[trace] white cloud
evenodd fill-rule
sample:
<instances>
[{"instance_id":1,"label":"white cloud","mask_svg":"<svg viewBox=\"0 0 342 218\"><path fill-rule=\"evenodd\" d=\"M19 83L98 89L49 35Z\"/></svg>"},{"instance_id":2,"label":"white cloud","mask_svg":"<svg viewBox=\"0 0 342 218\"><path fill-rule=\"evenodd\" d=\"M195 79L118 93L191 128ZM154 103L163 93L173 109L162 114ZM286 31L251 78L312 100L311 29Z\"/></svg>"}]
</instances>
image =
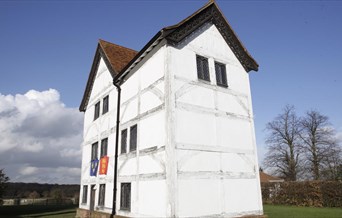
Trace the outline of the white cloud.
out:
<instances>
[{"instance_id":1,"label":"white cloud","mask_svg":"<svg viewBox=\"0 0 342 218\"><path fill-rule=\"evenodd\" d=\"M31 175L37 172L38 170L38 168L37 167L25 166L23 167L19 170L19 173L22 175Z\"/></svg>"},{"instance_id":2,"label":"white cloud","mask_svg":"<svg viewBox=\"0 0 342 218\"><path fill-rule=\"evenodd\" d=\"M31 90L24 94L10 95L2 95L0 92L0 166L5 169L6 174L15 182L73 183L79 183L79 174L81 162L81 148L83 125L83 114L79 112L77 108L67 108L60 100L60 96L57 90L50 89L42 92Z\"/></svg>"}]
</instances>

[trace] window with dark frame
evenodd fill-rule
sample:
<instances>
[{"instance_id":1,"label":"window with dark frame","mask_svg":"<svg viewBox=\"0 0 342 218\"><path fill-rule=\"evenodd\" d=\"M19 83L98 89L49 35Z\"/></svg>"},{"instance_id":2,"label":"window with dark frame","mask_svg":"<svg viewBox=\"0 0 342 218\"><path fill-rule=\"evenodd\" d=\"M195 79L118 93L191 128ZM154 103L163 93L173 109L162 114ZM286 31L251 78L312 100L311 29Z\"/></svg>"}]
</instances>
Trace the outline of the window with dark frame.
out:
<instances>
[{"instance_id":1,"label":"window with dark frame","mask_svg":"<svg viewBox=\"0 0 342 218\"><path fill-rule=\"evenodd\" d=\"M87 185L83 185L83 190L82 199L82 203L85 204L87 203L87 199L88 187Z\"/></svg>"},{"instance_id":2,"label":"window with dark frame","mask_svg":"<svg viewBox=\"0 0 342 218\"><path fill-rule=\"evenodd\" d=\"M102 139L101 142L101 147L100 156L101 158L105 156L107 156L108 142L108 138L104 138L106 139Z\"/></svg>"},{"instance_id":3,"label":"window with dark frame","mask_svg":"<svg viewBox=\"0 0 342 218\"><path fill-rule=\"evenodd\" d=\"M121 183L121 188L120 205L120 210L123 210L130 211L131 207L131 183Z\"/></svg>"},{"instance_id":4,"label":"window with dark frame","mask_svg":"<svg viewBox=\"0 0 342 218\"><path fill-rule=\"evenodd\" d=\"M104 206L105 200L105 184L100 184L99 192L98 205L99 206Z\"/></svg>"},{"instance_id":5,"label":"window with dark frame","mask_svg":"<svg viewBox=\"0 0 342 218\"><path fill-rule=\"evenodd\" d=\"M132 151L136 151L137 147L137 124L136 124L130 127L130 152Z\"/></svg>"},{"instance_id":6,"label":"window with dark frame","mask_svg":"<svg viewBox=\"0 0 342 218\"><path fill-rule=\"evenodd\" d=\"M121 131L121 154L126 153L127 151L127 129L125 129Z\"/></svg>"},{"instance_id":7,"label":"window with dark frame","mask_svg":"<svg viewBox=\"0 0 342 218\"><path fill-rule=\"evenodd\" d=\"M103 100L103 107L102 114L104 114L108 112L109 108L109 96L107 95Z\"/></svg>"},{"instance_id":8,"label":"window with dark frame","mask_svg":"<svg viewBox=\"0 0 342 218\"><path fill-rule=\"evenodd\" d=\"M208 63L208 59L202 56L198 55L196 55L197 69L198 78L202 80L204 80L210 82L209 68Z\"/></svg>"},{"instance_id":9,"label":"window with dark frame","mask_svg":"<svg viewBox=\"0 0 342 218\"><path fill-rule=\"evenodd\" d=\"M225 64L219 63L220 62L215 62L216 81L218 86L228 87L227 81L226 68Z\"/></svg>"},{"instance_id":10,"label":"window with dark frame","mask_svg":"<svg viewBox=\"0 0 342 218\"><path fill-rule=\"evenodd\" d=\"M94 159L98 159L98 142L96 142L92 144L91 157L91 161L96 160Z\"/></svg>"},{"instance_id":11,"label":"window with dark frame","mask_svg":"<svg viewBox=\"0 0 342 218\"><path fill-rule=\"evenodd\" d=\"M95 104L94 115L94 120L95 120L99 117L100 113L100 102L99 102Z\"/></svg>"}]
</instances>

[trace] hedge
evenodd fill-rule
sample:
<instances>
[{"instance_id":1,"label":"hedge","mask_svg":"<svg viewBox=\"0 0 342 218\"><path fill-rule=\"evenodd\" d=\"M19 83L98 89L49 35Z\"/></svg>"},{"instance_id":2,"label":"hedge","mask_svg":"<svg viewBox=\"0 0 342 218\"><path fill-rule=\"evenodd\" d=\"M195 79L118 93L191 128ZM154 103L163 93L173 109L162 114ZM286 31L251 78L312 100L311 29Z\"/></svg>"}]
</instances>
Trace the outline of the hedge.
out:
<instances>
[{"instance_id":1,"label":"hedge","mask_svg":"<svg viewBox=\"0 0 342 218\"><path fill-rule=\"evenodd\" d=\"M299 206L322 207L342 207L342 181L304 181L302 182L291 182L269 183L261 183L262 194L263 202L267 204L271 204L292 205Z\"/></svg>"}]
</instances>

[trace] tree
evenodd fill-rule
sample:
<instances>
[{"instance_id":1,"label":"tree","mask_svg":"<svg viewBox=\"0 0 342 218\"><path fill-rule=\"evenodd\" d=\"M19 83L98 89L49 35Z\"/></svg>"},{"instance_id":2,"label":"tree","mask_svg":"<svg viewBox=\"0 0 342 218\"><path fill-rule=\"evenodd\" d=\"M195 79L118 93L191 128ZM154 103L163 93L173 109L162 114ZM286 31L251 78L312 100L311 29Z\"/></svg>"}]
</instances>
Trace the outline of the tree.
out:
<instances>
[{"instance_id":1,"label":"tree","mask_svg":"<svg viewBox=\"0 0 342 218\"><path fill-rule=\"evenodd\" d=\"M55 188L51 190L50 195L53 199L55 199L57 203L61 203L63 199L65 196L65 195L64 191L60 188Z\"/></svg>"},{"instance_id":2,"label":"tree","mask_svg":"<svg viewBox=\"0 0 342 218\"><path fill-rule=\"evenodd\" d=\"M8 181L9 181L9 177L4 173L4 169L0 169L0 197L1 199L6 189Z\"/></svg>"},{"instance_id":3,"label":"tree","mask_svg":"<svg viewBox=\"0 0 342 218\"><path fill-rule=\"evenodd\" d=\"M268 168L272 168L278 176L286 180L293 181L297 181L297 175L300 169L300 130L300 121L296 116L294 107L287 105L283 110L283 112L276 117L272 122L267 123L266 128L268 135L266 139L266 142L268 150L265 157L264 161L264 165Z\"/></svg>"},{"instance_id":4,"label":"tree","mask_svg":"<svg viewBox=\"0 0 342 218\"><path fill-rule=\"evenodd\" d=\"M40 194L36 191L34 191L30 193L28 197L32 199L35 199L40 197Z\"/></svg>"},{"instance_id":5,"label":"tree","mask_svg":"<svg viewBox=\"0 0 342 218\"><path fill-rule=\"evenodd\" d=\"M301 138L303 142L303 146L306 156L306 162L307 168L311 175L314 180L327 179L337 179L338 175L338 168L341 163L341 149L338 143L334 129L332 128L328 117L321 114L314 110L312 110L307 112L305 116L302 118L301 123L302 129L301 134Z\"/></svg>"}]
</instances>

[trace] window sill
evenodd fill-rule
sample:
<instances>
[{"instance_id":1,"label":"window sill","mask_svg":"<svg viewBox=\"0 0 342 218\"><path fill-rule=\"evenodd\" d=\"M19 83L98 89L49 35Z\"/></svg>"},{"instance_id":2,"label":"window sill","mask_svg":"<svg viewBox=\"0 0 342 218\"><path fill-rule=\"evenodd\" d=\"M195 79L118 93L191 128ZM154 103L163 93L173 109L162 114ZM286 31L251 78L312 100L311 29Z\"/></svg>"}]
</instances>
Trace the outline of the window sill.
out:
<instances>
[{"instance_id":1,"label":"window sill","mask_svg":"<svg viewBox=\"0 0 342 218\"><path fill-rule=\"evenodd\" d=\"M228 88L228 85L221 84L217 84L218 87L227 88Z\"/></svg>"},{"instance_id":2,"label":"window sill","mask_svg":"<svg viewBox=\"0 0 342 218\"><path fill-rule=\"evenodd\" d=\"M206 80L199 78L198 77L198 82L203 83L210 85L211 85L211 81Z\"/></svg>"}]
</instances>

